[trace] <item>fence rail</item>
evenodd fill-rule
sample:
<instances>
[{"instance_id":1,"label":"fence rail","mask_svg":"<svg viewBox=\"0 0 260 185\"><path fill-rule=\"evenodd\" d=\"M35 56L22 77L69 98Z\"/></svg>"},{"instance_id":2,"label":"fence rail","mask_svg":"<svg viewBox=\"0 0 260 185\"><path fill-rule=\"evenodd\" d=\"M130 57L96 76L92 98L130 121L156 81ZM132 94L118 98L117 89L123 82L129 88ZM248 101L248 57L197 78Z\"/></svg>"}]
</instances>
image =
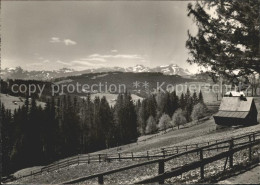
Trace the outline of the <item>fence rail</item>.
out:
<instances>
[{"instance_id":1,"label":"fence rail","mask_svg":"<svg viewBox=\"0 0 260 185\"><path fill-rule=\"evenodd\" d=\"M152 150L144 152L127 152L108 154L104 153L96 154L83 154L75 156L62 160L57 161L38 170L33 171L32 170L30 174L17 177L16 179L20 179L25 177L36 176L41 174L44 172L50 172L62 169L62 168L66 168L72 165L80 165L78 164L97 162L99 163L104 162L109 162L113 160L119 160L117 161L126 160L147 159L148 161L144 163L140 163L132 166L137 167L144 165L156 163L162 158L165 159L170 157L174 157L180 155L186 154L191 151L195 151L199 154L199 149L203 148L205 151L216 150L221 150L225 149L229 147L228 145L224 146L220 146L231 140L229 139L220 139L218 140L198 143L194 144L184 145L180 145L165 147L158 150ZM253 141L258 136L260 136L260 132L250 132L252 133L243 134L231 139L233 139L234 141L246 138L251 134ZM246 143L238 143L237 146L244 144L248 144ZM210 147L215 146L215 149ZM158 160L153 159L159 159Z\"/></svg>"},{"instance_id":2,"label":"fence rail","mask_svg":"<svg viewBox=\"0 0 260 185\"><path fill-rule=\"evenodd\" d=\"M163 184L165 179L171 178L175 176L181 175L183 173L193 170L197 168L200 168L200 175L201 179L204 179L204 166L211 163L221 159L229 157L230 158L229 165L231 169L233 166L233 154L244 149L249 148L249 150L254 146L260 144L260 140L256 140L256 141L248 143L248 144L240 146L241 147L236 148L232 148L229 150L218 154L212 157L206 158L204 160L203 155L203 150L200 150L200 161L196 161L184 166L173 169L171 171L165 172L162 173L154 177L146 179L142 181L137 182L136 184L141 184L158 182L161 184ZM249 159L251 162L251 154L249 151Z\"/></svg>"},{"instance_id":3,"label":"fence rail","mask_svg":"<svg viewBox=\"0 0 260 185\"><path fill-rule=\"evenodd\" d=\"M204 179L204 167L205 165L215 161L229 156L230 160L230 167L233 167L233 154L236 152L246 148L250 148L250 151L252 146L259 145L260 139L256 139L257 136L259 136L259 132L257 133L252 133L227 140L219 142L205 146L199 147L191 150L176 154L166 158L149 161L137 164L132 165L117 169L112 170L105 172L99 173L92 175L79 178L62 183L65 184L71 184L80 182L93 179L94 178L98 178L98 183L103 185L104 181L104 176L109 175L127 170L147 165L154 164L158 164L158 175L149 179L144 180L137 183L141 184L146 183L160 182L158 183L163 184L165 179L175 176L180 174L200 167L201 169L201 178ZM170 160L177 158L184 155L190 154L192 153L196 153L200 156L200 160L177 168L169 172L165 172L165 163ZM218 145L226 145L221 147L222 148L229 148L229 150L208 158L204 158L203 151L214 150L220 149L220 147L218 148ZM243 139L245 138L249 138L249 141L239 143L235 143L238 139ZM250 154L251 157L251 151Z\"/></svg>"}]
</instances>

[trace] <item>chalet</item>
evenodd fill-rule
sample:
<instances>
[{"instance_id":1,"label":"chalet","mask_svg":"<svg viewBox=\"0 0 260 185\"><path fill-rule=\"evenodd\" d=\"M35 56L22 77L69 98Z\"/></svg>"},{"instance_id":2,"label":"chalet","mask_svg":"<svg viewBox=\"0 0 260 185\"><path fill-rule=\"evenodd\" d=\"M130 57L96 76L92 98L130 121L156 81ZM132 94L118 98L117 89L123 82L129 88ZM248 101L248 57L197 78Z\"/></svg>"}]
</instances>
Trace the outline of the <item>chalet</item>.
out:
<instances>
[{"instance_id":1,"label":"chalet","mask_svg":"<svg viewBox=\"0 0 260 185\"><path fill-rule=\"evenodd\" d=\"M225 126L240 125L250 125L257 124L257 114L258 114L254 100L252 97L246 97L241 95L240 97L223 97L219 108L219 112L213 116L216 124Z\"/></svg>"}]
</instances>

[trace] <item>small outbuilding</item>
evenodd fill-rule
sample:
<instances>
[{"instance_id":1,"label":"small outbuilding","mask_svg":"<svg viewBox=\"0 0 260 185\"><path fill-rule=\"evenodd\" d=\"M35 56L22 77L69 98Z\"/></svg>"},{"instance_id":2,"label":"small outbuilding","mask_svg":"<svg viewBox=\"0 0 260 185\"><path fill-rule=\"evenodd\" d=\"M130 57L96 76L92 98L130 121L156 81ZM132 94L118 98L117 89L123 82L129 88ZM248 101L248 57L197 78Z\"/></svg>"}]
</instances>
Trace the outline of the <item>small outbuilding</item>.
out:
<instances>
[{"instance_id":1,"label":"small outbuilding","mask_svg":"<svg viewBox=\"0 0 260 185\"><path fill-rule=\"evenodd\" d=\"M241 96L239 97L223 97L219 108L219 112L213 116L216 124L224 126L243 125L252 125L257 124L257 114L258 114L255 103L253 97L249 97Z\"/></svg>"}]
</instances>

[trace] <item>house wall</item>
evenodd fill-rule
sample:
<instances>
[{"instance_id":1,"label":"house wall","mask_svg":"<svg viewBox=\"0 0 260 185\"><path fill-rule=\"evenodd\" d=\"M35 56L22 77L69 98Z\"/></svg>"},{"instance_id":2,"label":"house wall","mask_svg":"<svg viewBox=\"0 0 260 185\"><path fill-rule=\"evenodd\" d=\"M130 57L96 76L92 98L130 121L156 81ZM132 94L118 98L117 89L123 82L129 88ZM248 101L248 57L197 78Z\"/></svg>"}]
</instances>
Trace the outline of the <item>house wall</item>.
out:
<instances>
[{"instance_id":1,"label":"house wall","mask_svg":"<svg viewBox=\"0 0 260 185\"><path fill-rule=\"evenodd\" d=\"M219 125L226 126L241 125L248 125L249 121L248 119L244 118L245 119L239 118L232 118L218 117L214 117L215 123Z\"/></svg>"}]
</instances>

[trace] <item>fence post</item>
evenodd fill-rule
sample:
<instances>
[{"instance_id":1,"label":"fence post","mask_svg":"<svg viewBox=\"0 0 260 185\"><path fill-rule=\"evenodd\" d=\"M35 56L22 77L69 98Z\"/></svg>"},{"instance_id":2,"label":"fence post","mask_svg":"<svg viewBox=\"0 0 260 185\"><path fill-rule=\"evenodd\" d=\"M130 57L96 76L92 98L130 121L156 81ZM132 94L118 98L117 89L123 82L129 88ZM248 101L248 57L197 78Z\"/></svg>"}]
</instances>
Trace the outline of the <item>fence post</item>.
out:
<instances>
[{"instance_id":1,"label":"fence post","mask_svg":"<svg viewBox=\"0 0 260 185\"><path fill-rule=\"evenodd\" d=\"M255 143L255 133L253 133L253 140Z\"/></svg>"},{"instance_id":2,"label":"fence post","mask_svg":"<svg viewBox=\"0 0 260 185\"><path fill-rule=\"evenodd\" d=\"M147 158L149 161L149 151L147 151Z\"/></svg>"},{"instance_id":3,"label":"fence post","mask_svg":"<svg viewBox=\"0 0 260 185\"><path fill-rule=\"evenodd\" d=\"M99 162L100 164L101 162L101 154L98 154Z\"/></svg>"},{"instance_id":4,"label":"fence post","mask_svg":"<svg viewBox=\"0 0 260 185\"><path fill-rule=\"evenodd\" d=\"M233 168L233 153L234 152L230 151L230 155L229 166L231 168ZM234 145L233 139L231 140L230 141L230 150L232 150Z\"/></svg>"},{"instance_id":5,"label":"fence post","mask_svg":"<svg viewBox=\"0 0 260 185\"><path fill-rule=\"evenodd\" d=\"M121 161L121 156L119 152L118 155L119 161Z\"/></svg>"},{"instance_id":6,"label":"fence post","mask_svg":"<svg viewBox=\"0 0 260 185\"><path fill-rule=\"evenodd\" d=\"M249 161L253 160L252 159L252 154L251 156L252 152L252 148L253 147L249 146ZM249 135L249 141L250 145L252 141L251 139L251 135Z\"/></svg>"},{"instance_id":7,"label":"fence post","mask_svg":"<svg viewBox=\"0 0 260 185\"><path fill-rule=\"evenodd\" d=\"M104 182L103 175L99 175L98 178L98 184L104 184Z\"/></svg>"},{"instance_id":8,"label":"fence post","mask_svg":"<svg viewBox=\"0 0 260 185\"><path fill-rule=\"evenodd\" d=\"M131 152L132 158L132 160L134 160L134 156L133 152Z\"/></svg>"},{"instance_id":9,"label":"fence post","mask_svg":"<svg viewBox=\"0 0 260 185\"><path fill-rule=\"evenodd\" d=\"M165 153L164 148L162 148L163 158L165 158Z\"/></svg>"},{"instance_id":10,"label":"fence post","mask_svg":"<svg viewBox=\"0 0 260 185\"><path fill-rule=\"evenodd\" d=\"M200 149L200 160L202 164L201 163L200 173L201 179L204 179L204 164L202 163L203 161L203 149Z\"/></svg>"},{"instance_id":11,"label":"fence post","mask_svg":"<svg viewBox=\"0 0 260 185\"><path fill-rule=\"evenodd\" d=\"M90 162L90 154L88 154L88 165Z\"/></svg>"},{"instance_id":12,"label":"fence post","mask_svg":"<svg viewBox=\"0 0 260 185\"><path fill-rule=\"evenodd\" d=\"M196 148L198 149L198 144L196 144ZM197 149L197 154L198 156L199 152Z\"/></svg>"},{"instance_id":13,"label":"fence post","mask_svg":"<svg viewBox=\"0 0 260 185\"><path fill-rule=\"evenodd\" d=\"M80 164L79 157L79 153L78 155L78 159L77 157L78 161L78 166Z\"/></svg>"},{"instance_id":14,"label":"fence post","mask_svg":"<svg viewBox=\"0 0 260 185\"><path fill-rule=\"evenodd\" d=\"M159 165L158 174L163 174L164 172L164 162L162 159L160 162L159 160ZM159 182L159 184L164 184L164 179L160 179Z\"/></svg>"},{"instance_id":15,"label":"fence post","mask_svg":"<svg viewBox=\"0 0 260 185\"><path fill-rule=\"evenodd\" d=\"M218 144L217 143L218 143L216 139L216 142L217 146L216 144L217 152L218 150Z\"/></svg>"}]
</instances>

